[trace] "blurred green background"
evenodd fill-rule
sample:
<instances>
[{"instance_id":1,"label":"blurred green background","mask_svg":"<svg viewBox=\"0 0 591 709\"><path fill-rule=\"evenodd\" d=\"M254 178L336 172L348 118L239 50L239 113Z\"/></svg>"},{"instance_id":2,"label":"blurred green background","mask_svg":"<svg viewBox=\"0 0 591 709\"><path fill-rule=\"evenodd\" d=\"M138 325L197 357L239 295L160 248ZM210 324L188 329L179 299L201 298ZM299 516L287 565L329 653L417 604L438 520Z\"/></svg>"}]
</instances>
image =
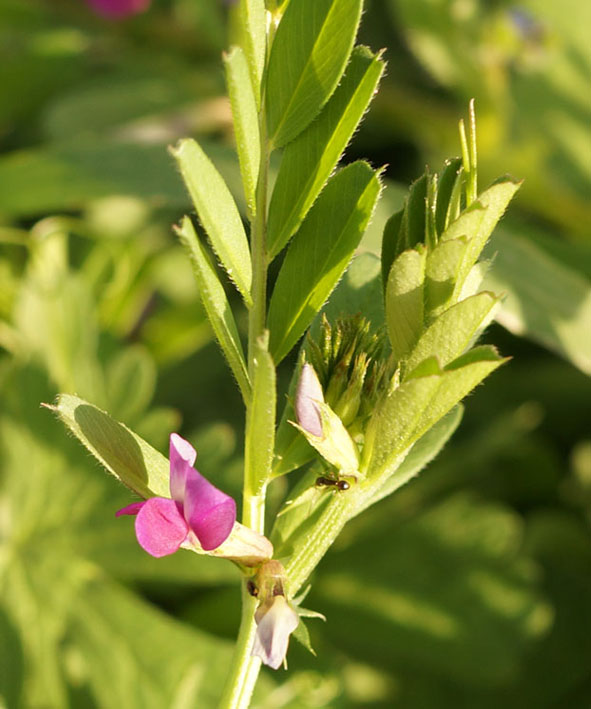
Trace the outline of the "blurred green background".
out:
<instances>
[{"instance_id":1,"label":"blurred green background","mask_svg":"<svg viewBox=\"0 0 591 709\"><path fill-rule=\"evenodd\" d=\"M239 181L220 56L227 43L227 5L217 0L154 0L148 13L114 24L94 16L81 0L0 0L0 705L10 709L215 707L240 616L237 576L230 564L183 553L157 561L138 548L130 519L114 520L114 510L130 501L129 493L108 476L38 403L52 401L58 391L77 392L123 421L163 451L170 431L178 430L197 446L200 470L226 490L239 494L241 470L242 412L238 393L212 340L189 266L169 227L191 207L165 146L183 136L197 135L239 197ZM591 707L591 43L591 4L584 0L369 0L360 39L374 49L387 47L388 70L380 91L345 160L368 156L375 166L387 164L388 188L363 247L375 252L384 221L401 202L406 184L458 152L457 121L476 97L481 186L506 171L526 181L491 244L488 286L508 294L497 324L485 336L514 359L468 399L463 425L441 455L418 479L353 522L316 572L306 605L328 616L310 627L316 659L294 642L287 672L264 672L255 702L256 707L455 707ZM276 509L288 482L280 480L271 491L271 509Z\"/></svg>"}]
</instances>

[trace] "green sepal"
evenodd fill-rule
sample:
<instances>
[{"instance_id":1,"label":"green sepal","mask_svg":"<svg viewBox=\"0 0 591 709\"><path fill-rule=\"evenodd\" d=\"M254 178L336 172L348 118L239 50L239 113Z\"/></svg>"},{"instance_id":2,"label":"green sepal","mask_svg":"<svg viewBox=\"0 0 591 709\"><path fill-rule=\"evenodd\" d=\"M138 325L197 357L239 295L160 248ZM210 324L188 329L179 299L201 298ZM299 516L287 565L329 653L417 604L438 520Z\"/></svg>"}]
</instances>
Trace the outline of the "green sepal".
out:
<instances>
[{"instance_id":1,"label":"green sepal","mask_svg":"<svg viewBox=\"0 0 591 709\"><path fill-rule=\"evenodd\" d=\"M316 656L316 653L312 646L308 629L304 622L301 616L298 625L292 634L295 639L306 649L313 655Z\"/></svg>"}]
</instances>

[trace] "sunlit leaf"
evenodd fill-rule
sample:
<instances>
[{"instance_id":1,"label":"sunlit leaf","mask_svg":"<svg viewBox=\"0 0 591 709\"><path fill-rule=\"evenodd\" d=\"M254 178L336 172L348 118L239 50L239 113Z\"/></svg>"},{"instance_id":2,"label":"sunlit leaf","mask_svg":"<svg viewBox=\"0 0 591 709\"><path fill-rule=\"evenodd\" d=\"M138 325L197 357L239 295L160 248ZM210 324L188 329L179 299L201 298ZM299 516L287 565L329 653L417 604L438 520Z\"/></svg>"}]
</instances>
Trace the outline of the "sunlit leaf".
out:
<instances>
[{"instance_id":1,"label":"sunlit leaf","mask_svg":"<svg viewBox=\"0 0 591 709\"><path fill-rule=\"evenodd\" d=\"M177 161L198 214L213 247L228 275L240 292L248 306L252 303L250 292L252 274L248 242L240 216L233 198L225 182L213 164L194 140L184 139L171 151Z\"/></svg>"},{"instance_id":2,"label":"sunlit leaf","mask_svg":"<svg viewBox=\"0 0 591 709\"><path fill-rule=\"evenodd\" d=\"M294 239L284 261L275 286L269 308L268 325L270 332L270 351L275 361L279 362L291 349L307 328L335 286L349 262L371 216L380 191L379 179L367 163L357 162L343 169L329 183L308 215Z\"/></svg>"},{"instance_id":3,"label":"sunlit leaf","mask_svg":"<svg viewBox=\"0 0 591 709\"><path fill-rule=\"evenodd\" d=\"M363 46L354 50L343 79L326 105L314 122L291 143L285 148L270 202L268 221L268 248L271 259L278 254L298 227L325 184L368 106L374 94L384 68L383 62Z\"/></svg>"},{"instance_id":4,"label":"sunlit leaf","mask_svg":"<svg viewBox=\"0 0 591 709\"><path fill-rule=\"evenodd\" d=\"M275 147L280 147L293 139L307 127L320 111L335 89L342 75L352 50L360 19L362 0L300 0L289 4L280 22L270 54L266 88L266 101L269 137Z\"/></svg>"},{"instance_id":5,"label":"sunlit leaf","mask_svg":"<svg viewBox=\"0 0 591 709\"><path fill-rule=\"evenodd\" d=\"M191 259L193 266L202 301L217 340L237 381L245 401L250 398L250 384L242 346L231 308L224 290L208 257L196 234L189 218L185 217L177 232Z\"/></svg>"},{"instance_id":6,"label":"sunlit leaf","mask_svg":"<svg viewBox=\"0 0 591 709\"><path fill-rule=\"evenodd\" d=\"M246 201L251 215L256 214L255 193L260 160L260 146L258 116L251 80L244 52L238 47L233 47L224 59L228 87L234 121L234 129Z\"/></svg>"}]
</instances>

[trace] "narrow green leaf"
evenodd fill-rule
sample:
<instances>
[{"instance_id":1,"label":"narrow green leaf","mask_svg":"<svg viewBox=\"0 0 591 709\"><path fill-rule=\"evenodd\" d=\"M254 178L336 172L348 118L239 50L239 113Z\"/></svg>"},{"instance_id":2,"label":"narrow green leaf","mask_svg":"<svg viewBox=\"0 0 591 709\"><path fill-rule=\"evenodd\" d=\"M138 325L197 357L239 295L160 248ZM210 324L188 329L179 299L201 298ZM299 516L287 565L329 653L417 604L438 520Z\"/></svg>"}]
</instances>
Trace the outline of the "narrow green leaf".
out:
<instances>
[{"instance_id":1,"label":"narrow green leaf","mask_svg":"<svg viewBox=\"0 0 591 709\"><path fill-rule=\"evenodd\" d=\"M245 484L251 495L259 495L270 478L273 457L276 410L276 391L275 368L273 361L268 351L268 332L265 336L258 339L255 344L254 360L253 393L247 416L246 428L245 469ZM257 432L256 437L252 432Z\"/></svg>"},{"instance_id":2,"label":"narrow green leaf","mask_svg":"<svg viewBox=\"0 0 591 709\"><path fill-rule=\"evenodd\" d=\"M252 304L250 290L252 277L250 256L248 242L238 210L231 194L223 179L213 164L194 140L184 138L171 151L178 164L200 219L207 233L213 248L229 276L240 292L248 307Z\"/></svg>"},{"instance_id":3,"label":"narrow green leaf","mask_svg":"<svg viewBox=\"0 0 591 709\"><path fill-rule=\"evenodd\" d=\"M410 372L421 362L430 357L435 356L441 366L445 366L463 353L479 330L490 318L491 312L498 301L497 297L489 292L482 292L459 302L443 312L424 332L410 354L406 363L406 371Z\"/></svg>"},{"instance_id":4,"label":"narrow green leaf","mask_svg":"<svg viewBox=\"0 0 591 709\"><path fill-rule=\"evenodd\" d=\"M467 237L458 238L439 242L436 247L428 252L425 277L425 308L427 317L436 317L449 305L454 292L460 269L467 247Z\"/></svg>"},{"instance_id":5,"label":"narrow green leaf","mask_svg":"<svg viewBox=\"0 0 591 709\"><path fill-rule=\"evenodd\" d=\"M456 183L461 178L460 171L462 164L461 157L446 161L438 180L436 211L436 226L438 234L442 234L446 227L450 204Z\"/></svg>"},{"instance_id":6,"label":"narrow green leaf","mask_svg":"<svg viewBox=\"0 0 591 709\"><path fill-rule=\"evenodd\" d=\"M60 419L105 468L127 486L145 498L155 496L169 497L169 462L163 455L123 424L113 419L105 412L74 395L60 394L55 407L48 407L56 412Z\"/></svg>"},{"instance_id":7,"label":"narrow green leaf","mask_svg":"<svg viewBox=\"0 0 591 709\"><path fill-rule=\"evenodd\" d=\"M417 244L421 244L425 243L426 231L426 208L428 177L428 172L419 178L411 185L408 197L405 206L401 225L402 237L405 249L414 248Z\"/></svg>"},{"instance_id":8,"label":"narrow green leaf","mask_svg":"<svg viewBox=\"0 0 591 709\"><path fill-rule=\"evenodd\" d=\"M289 4L279 25L271 51L267 76L266 95L269 137L274 147L281 147L301 133L318 114L335 89L342 75L352 50L361 14L362 0L299 0Z\"/></svg>"},{"instance_id":9,"label":"narrow green leaf","mask_svg":"<svg viewBox=\"0 0 591 709\"><path fill-rule=\"evenodd\" d=\"M356 162L346 167L333 177L308 215L291 245L279 274L270 303L268 318L271 354L277 363L288 353L308 327L344 272L360 240L372 214L380 192L380 183L376 174L365 162Z\"/></svg>"},{"instance_id":10,"label":"narrow green leaf","mask_svg":"<svg viewBox=\"0 0 591 709\"><path fill-rule=\"evenodd\" d=\"M402 218L405 210L400 210L392 215L385 224L383 232L381 253L382 279L383 290L385 295L388 278L392 265L395 259L405 248L400 248L400 241Z\"/></svg>"},{"instance_id":11,"label":"narrow green leaf","mask_svg":"<svg viewBox=\"0 0 591 709\"><path fill-rule=\"evenodd\" d=\"M400 455L422 436L469 393L483 379L505 361L490 347L479 347L454 361L444 369L437 372L438 367L436 358L423 363L407 380L389 394L375 415L375 428L372 434L373 442L369 466L365 460L361 466L367 467L372 476L387 475L391 466L395 465Z\"/></svg>"},{"instance_id":12,"label":"narrow green leaf","mask_svg":"<svg viewBox=\"0 0 591 709\"><path fill-rule=\"evenodd\" d=\"M408 250L399 255L392 265L388 279L385 299L386 321L394 358L398 361L406 358L418 340L423 330L424 308L423 298L425 261L426 251L421 246L419 250Z\"/></svg>"},{"instance_id":13,"label":"narrow green leaf","mask_svg":"<svg viewBox=\"0 0 591 709\"><path fill-rule=\"evenodd\" d=\"M257 109L247 62L244 52L240 47L233 47L229 53L224 58L226 77L234 122L235 136L245 196L250 214L254 216L256 209L255 193L260 160L260 142Z\"/></svg>"},{"instance_id":14,"label":"narrow green leaf","mask_svg":"<svg viewBox=\"0 0 591 709\"><path fill-rule=\"evenodd\" d=\"M354 51L342 81L316 120L292 142L285 149L269 207L268 228L269 257L274 258L287 243L292 234L296 231L328 179L365 112L375 92L384 68L383 61L364 47L358 47Z\"/></svg>"},{"instance_id":15,"label":"narrow green leaf","mask_svg":"<svg viewBox=\"0 0 591 709\"><path fill-rule=\"evenodd\" d=\"M262 76L264 70L266 50L266 13L264 0L240 0L239 10L242 33L242 43L248 64L257 110L260 108Z\"/></svg>"},{"instance_id":16,"label":"narrow green leaf","mask_svg":"<svg viewBox=\"0 0 591 709\"><path fill-rule=\"evenodd\" d=\"M240 388L244 401L249 401L251 389L242 346L231 308L227 299L225 291L218 278L217 274L196 234L189 217L184 217L180 227L176 231L191 260L198 286L201 299L217 340L228 362Z\"/></svg>"},{"instance_id":17,"label":"narrow green leaf","mask_svg":"<svg viewBox=\"0 0 591 709\"><path fill-rule=\"evenodd\" d=\"M452 223L441 236L441 240L451 240L463 236L467 238L468 242L464 258L461 265L454 295L460 292L464 281L480 254L492 232L505 211L509 203L521 184L510 179L506 179L493 185L482 193L475 202L462 213L459 218Z\"/></svg>"}]
</instances>

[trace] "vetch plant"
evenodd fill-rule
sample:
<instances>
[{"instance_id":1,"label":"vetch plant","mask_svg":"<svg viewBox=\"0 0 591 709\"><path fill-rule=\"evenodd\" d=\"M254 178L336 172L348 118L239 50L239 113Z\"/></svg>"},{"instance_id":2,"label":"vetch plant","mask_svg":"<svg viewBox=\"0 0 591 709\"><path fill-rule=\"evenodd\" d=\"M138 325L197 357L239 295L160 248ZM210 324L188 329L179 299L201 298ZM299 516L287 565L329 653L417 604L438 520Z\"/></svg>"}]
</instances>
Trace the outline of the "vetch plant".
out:
<instances>
[{"instance_id":1,"label":"vetch plant","mask_svg":"<svg viewBox=\"0 0 591 709\"><path fill-rule=\"evenodd\" d=\"M187 216L175 230L190 258L207 316L244 401L246 425L241 525L237 523L235 501L195 471L196 450L176 433L171 435L169 461L133 431L79 397L63 393L53 407L60 418L105 467L145 501L133 503L117 513L134 515L138 543L152 556L168 555L181 548L229 559L242 570L242 616L234 657L221 702L222 707L247 707L262 663L276 669L285 663L291 634L310 647L304 618L320 615L301 608L299 592L347 522L404 484L436 455L460 422L462 398L505 361L492 346L473 346L493 315L499 296L478 289L486 266L478 257L519 185L507 177L478 193L474 108L471 104L468 132L460 123L462 157L447 162L439 174L426 173L412 185L404 208L386 222L381 253L384 317L373 321L349 306L334 322L319 314L346 270L371 219L383 186L380 172L363 160L336 167L375 93L385 66L381 54L355 45L363 0L241 0L234 8L235 44L224 58L249 228L223 178L197 141L185 138L171 150L195 207L198 222ZM278 423L276 369L307 332L295 367L290 391ZM287 473L296 479L274 522L265 529L265 501L268 486ZM235 287L248 314L247 354L223 280ZM282 151L273 190L269 178L270 155ZM283 257L275 283L269 281L269 267L281 253Z\"/></svg>"}]
</instances>

